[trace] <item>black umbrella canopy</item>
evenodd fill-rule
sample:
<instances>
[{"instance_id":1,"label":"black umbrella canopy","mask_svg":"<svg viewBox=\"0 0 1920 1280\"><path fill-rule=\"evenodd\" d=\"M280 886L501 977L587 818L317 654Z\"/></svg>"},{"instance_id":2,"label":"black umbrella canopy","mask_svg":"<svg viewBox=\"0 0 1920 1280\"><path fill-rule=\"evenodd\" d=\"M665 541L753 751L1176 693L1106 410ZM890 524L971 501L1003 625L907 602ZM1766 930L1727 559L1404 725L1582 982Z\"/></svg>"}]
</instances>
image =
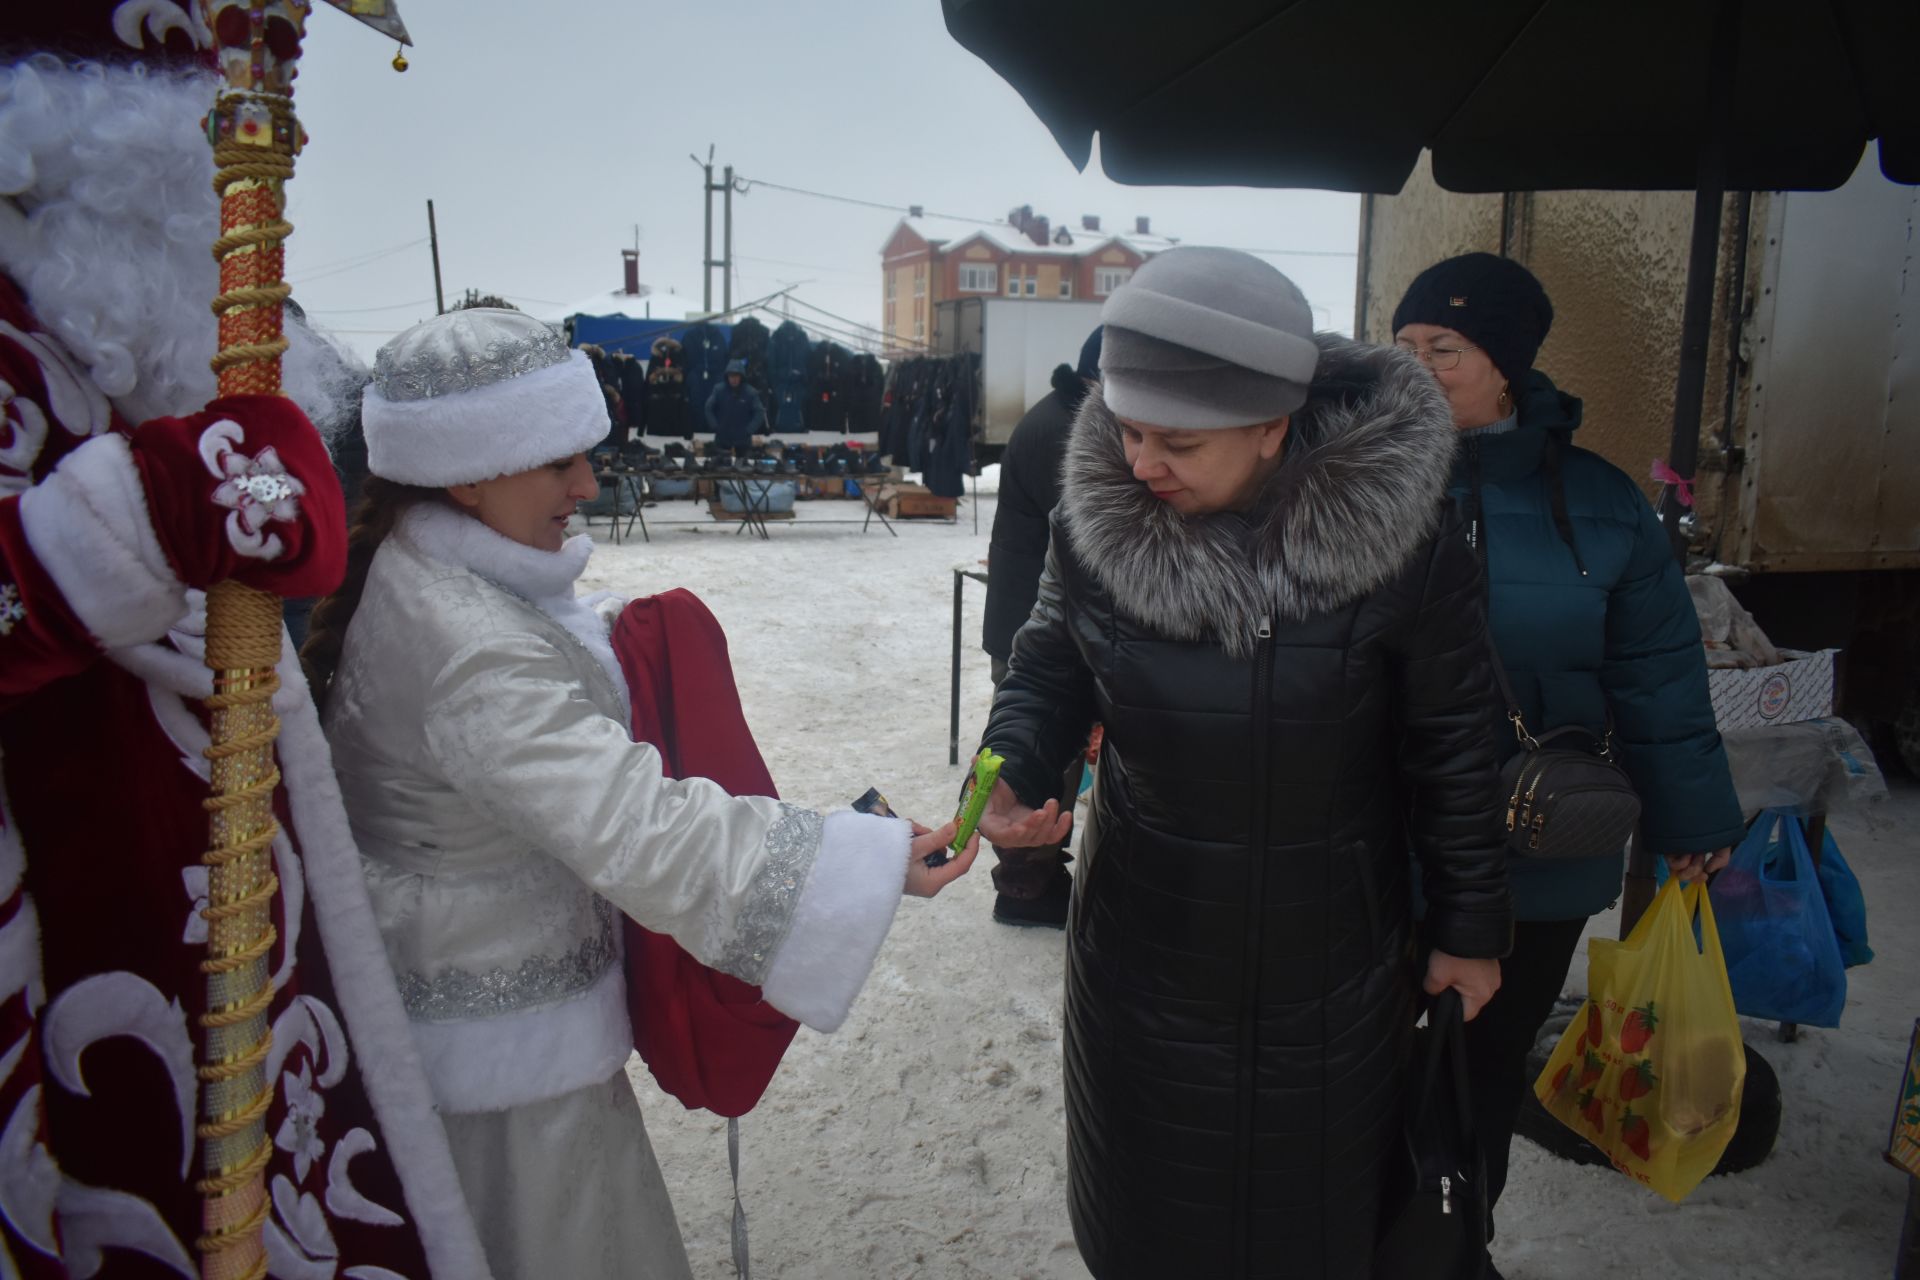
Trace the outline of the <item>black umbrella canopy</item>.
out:
<instances>
[{"instance_id":1,"label":"black umbrella canopy","mask_svg":"<svg viewBox=\"0 0 1920 1280\"><path fill-rule=\"evenodd\" d=\"M1020 91L1077 166L1086 166L1097 131L1106 173L1124 183L1307 187L1360 192L1397 193L1426 147L1439 185L1458 192L1579 189L1688 190L1701 186L1704 157L1717 149L1725 189L1832 190L1852 175L1869 140L1878 138L1881 170L1893 181L1920 183L1920 95L1912 88L1920 61L1920 3L1915 0L1672 0L1605 5L1593 0L1220 0L1184 7L1133 0L942 0L949 31Z\"/></svg>"}]
</instances>

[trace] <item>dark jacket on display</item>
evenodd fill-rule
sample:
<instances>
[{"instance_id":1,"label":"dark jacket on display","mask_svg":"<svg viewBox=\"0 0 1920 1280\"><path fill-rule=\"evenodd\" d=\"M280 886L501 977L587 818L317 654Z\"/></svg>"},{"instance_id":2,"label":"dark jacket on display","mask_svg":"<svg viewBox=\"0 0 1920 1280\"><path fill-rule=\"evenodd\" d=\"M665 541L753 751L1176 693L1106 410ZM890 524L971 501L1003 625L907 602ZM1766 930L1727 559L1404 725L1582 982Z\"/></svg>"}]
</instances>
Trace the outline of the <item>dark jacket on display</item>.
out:
<instances>
[{"instance_id":1,"label":"dark jacket on display","mask_svg":"<svg viewBox=\"0 0 1920 1280\"><path fill-rule=\"evenodd\" d=\"M1013 636L1032 611L1049 541L1048 517L1060 498L1062 465L1075 413L1087 387L1070 365L1061 364L1054 372L1051 391L1029 408L1008 439L1001 461L998 501L992 527L982 645L987 654L1005 661L1011 653Z\"/></svg>"},{"instance_id":2,"label":"dark jacket on display","mask_svg":"<svg viewBox=\"0 0 1920 1280\"><path fill-rule=\"evenodd\" d=\"M1642 800L1641 834L1653 854L1705 852L1740 841L1745 829L1710 703L1698 618L1662 527L1638 485L1621 469L1569 441L1581 422L1581 403L1536 370L1527 377L1513 430L1465 437L1450 486L1470 521L1477 518L1489 584L1493 635L1531 733L1577 724L1601 734L1611 710L1618 756ZM1603 911L1621 892L1624 857L1546 862L1515 857L1510 868L1517 918L1528 920L1574 919ZM1520 748L1504 729L1497 740L1502 761Z\"/></svg>"},{"instance_id":3,"label":"dark jacket on display","mask_svg":"<svg viewBox=\"0 0 1920 1280\"><path fill-rule=\"evenodd\" d=\"M708 428L714 432L714 447L719 448L745 448L751 444L753 435L765 433L767 419L763 402L753 388L744 384L735 387L723 379L712 391L705 405L704 413Z\"/></svg>"},{"instance_id":4,"label":"dark jacket on display","mask_svg":"<svg viewBox=\"0 0 1920 1280\"><path fill-rule=\"evenodd\" d=\"M1008 758L1002 775L1028 803L1041 801L1096 719L1106 728L1069 929L1064 1050L1070 1213L1079 1250L1095 1277L1363 1277L1369 1273L1385 1169L1400 1141L1399 1108L1418 986L1408 881L1417 853L1435 945L1463 958L1504 955L1512 935L1487 708L1492 692L1479 568L1457 527L1440 527L1454 438L1447 406L1432 378L1407 356L1326 336L1310 401L1295 415L1284 462L1249 513L1182 519L1131 476L1117 423L1094 388L1078 412L1035 616L1020 631L983 740Z\"/></svg>"}]
</instances>

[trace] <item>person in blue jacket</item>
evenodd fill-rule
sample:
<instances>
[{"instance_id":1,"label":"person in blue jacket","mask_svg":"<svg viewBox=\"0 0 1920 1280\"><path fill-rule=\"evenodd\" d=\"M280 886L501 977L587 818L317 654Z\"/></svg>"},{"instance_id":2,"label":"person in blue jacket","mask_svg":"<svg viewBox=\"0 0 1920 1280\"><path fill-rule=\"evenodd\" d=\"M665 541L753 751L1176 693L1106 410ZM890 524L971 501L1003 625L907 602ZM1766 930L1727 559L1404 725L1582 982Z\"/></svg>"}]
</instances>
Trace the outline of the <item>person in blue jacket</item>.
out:
<instances>
[{"instance_id":1,"label":"person in blue jacket","mask_svg":"<svg viewBox=\"0 0 1920 1280\"><path fill-rule=\"evenodd\" d=\"M755 436L764 432L767 420L764 404L755 389L744 384L745 364L744 360L732 360L726 367L724 383L714 387L707 400L704 411L708 428L714 432L714 450L744 450L750 447Z\"/></svg>"},{"instance_id":2,"label":"person in blue jacket","mask_svg":"<svg viewBox=\"0 0 1920 1280\"><path fill-rule=\"evenodd\" d=\"M1532 363L1552 323L1553 309L1543 286L1523 265L1492 254L1473 253L1442 261L1417 276L1392 316L1395 343L1426 363L1447 395L1461 440L1450 489L1488 578L1491 635L1532 733L1578 724L1599 735L1611 724L1616 755L1643 802L1639 839L1685 880L1719 869L1745 829L1711 706L1699 624L1665 532L1636 483L1618 467L1571 443L1582 416L1581 400L1560 390ZM1513 1126L1526 1088L1525 1061L1561 989L1589 918L1611 906L1623 890L1623 854L1553 862L1508 855L1516 929L1500 995L1467 1028L1470 1073L1491 1206L1505 1185ZM1503 762L1520 746L1495 708L1489 711Z\"/></svg>"}]
</instances>

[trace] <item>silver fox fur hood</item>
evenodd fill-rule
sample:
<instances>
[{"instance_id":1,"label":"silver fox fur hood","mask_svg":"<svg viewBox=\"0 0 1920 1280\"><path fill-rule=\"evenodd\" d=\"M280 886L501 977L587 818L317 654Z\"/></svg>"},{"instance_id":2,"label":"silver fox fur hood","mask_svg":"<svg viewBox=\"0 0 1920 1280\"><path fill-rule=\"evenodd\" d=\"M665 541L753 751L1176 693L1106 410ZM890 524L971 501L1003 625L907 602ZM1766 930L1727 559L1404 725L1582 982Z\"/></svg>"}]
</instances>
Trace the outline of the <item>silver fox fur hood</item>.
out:
<instances>
[{"instance_id":1,"label":"silver fox fur hood","mask_svg":"<svg viewBox=\"0 0 1920 1280\"><path fill-rule=\"evenodd\" d=\"M1379 587L1400 571L1436 528L1456 449L1456 434L1447 400L1433 377L1416 360L1396 350L1319 334L1321 355L1307 403L1293 415L1283 460L1249 512L1185 518L1151 495L1125 461L1121 426L1095 386L1078 409L1064 465L1060 511L1079 562L1124 613L1172 640L1214 639L1233 659L1251 657L1263 617L1286 623L1340 607Z\"/></svg>"}]
</instances>

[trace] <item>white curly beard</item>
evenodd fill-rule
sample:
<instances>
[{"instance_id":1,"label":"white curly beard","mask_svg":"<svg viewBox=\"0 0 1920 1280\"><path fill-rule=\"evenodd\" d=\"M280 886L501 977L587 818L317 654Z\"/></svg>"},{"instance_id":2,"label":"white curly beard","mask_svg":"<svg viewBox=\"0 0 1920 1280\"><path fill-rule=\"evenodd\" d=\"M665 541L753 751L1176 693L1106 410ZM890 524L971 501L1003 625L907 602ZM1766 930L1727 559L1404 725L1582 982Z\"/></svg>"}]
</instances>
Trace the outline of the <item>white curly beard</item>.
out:
<instances>
[{"instance_id":1,"label":"white curly beard","mask_svg":"<svg viewBox=\"0 0 1920 1280\"><path fill-rule=\"evenodd\" d=\"M71 64L43 53L0 68L0 196L0 266L19 284L37 320L87 368L93 381L129 421L196 411L217 394L208 362L215 350L215 324L208 305L218 290L218 268L209 250L219 230L211 154L201 123L219 86L212 72L161 72L142 66ZM282 385L324 433L332 434L349 416L365 378L356 361L289 316Z\"/></svg>"}]
</instances>

